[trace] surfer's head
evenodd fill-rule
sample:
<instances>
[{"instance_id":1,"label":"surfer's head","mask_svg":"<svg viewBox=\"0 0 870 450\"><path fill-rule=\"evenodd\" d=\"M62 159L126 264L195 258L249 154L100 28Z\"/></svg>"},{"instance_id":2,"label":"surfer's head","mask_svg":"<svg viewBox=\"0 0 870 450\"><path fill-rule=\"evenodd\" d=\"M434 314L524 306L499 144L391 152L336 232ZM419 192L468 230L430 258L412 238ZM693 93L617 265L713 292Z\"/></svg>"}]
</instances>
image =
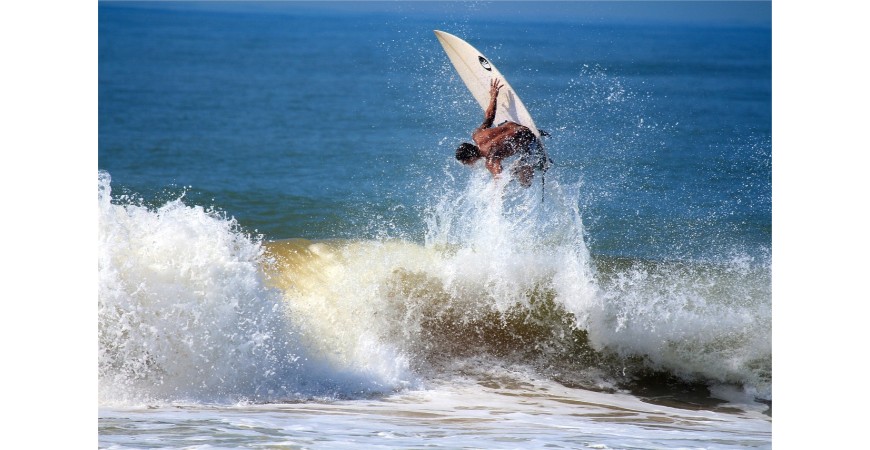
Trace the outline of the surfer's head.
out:
<instances>
[{"instance_id":1,"label":"surfer's head","mask_svg":"<svg viewBox=\"0 0 870 450\"><path fill-rule=\"evenodd\" d=\"M477 161L477 159L481 157L481 155L478 147L472 144L468 143L463 143L456 149L456 159L464 164L472 164Z\"/></svg>"}]
</instances>

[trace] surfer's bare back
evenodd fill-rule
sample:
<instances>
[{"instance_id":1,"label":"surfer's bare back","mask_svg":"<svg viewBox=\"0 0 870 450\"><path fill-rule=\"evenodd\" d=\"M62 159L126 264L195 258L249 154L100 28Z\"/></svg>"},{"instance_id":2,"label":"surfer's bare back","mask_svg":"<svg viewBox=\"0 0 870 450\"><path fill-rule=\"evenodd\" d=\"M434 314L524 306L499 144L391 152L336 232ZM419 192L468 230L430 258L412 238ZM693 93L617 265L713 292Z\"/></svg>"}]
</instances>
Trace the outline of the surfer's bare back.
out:
<instances>
[{"instance_id":1,"label":"surfer's bare back","mask_svg":"<svg viewBox=\"0 0 870 450\"><path fill-rule=\"evenodd\" d=\"M466 165L474 165L479 159L484 158L486 168L497 178L502 172L502 160L519 152L521 156L510 172L525 187L530 187L535 167L542 167L546 162L546 156L543 156L542 148L534 133L527 127L511 121L504 122L496 127L492 127L495 118L498 93L502 86L497 78L490 81L490 102L486 110L483 123L473 131L472 138L476 145L469 143L462 143L456 151L456 159ZM533 155L532 151L533 147L541 149ZM539 161L543 157L544 161Z\"/></svg>"}]
</instances>

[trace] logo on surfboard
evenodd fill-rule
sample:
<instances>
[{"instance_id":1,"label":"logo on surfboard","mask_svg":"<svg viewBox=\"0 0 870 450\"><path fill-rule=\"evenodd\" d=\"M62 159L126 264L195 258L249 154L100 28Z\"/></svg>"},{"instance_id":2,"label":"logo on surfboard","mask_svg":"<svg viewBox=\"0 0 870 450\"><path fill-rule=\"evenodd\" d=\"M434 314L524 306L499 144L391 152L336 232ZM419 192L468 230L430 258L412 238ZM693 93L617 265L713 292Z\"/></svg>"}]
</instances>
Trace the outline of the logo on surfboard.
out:
<instances>
[{"instance_id":1,"label":"logo on surfboard","mask_svg":"<svg viewBox=\"0 0 870 450\"><path fill-rule=\"evenodd\" d=\"M489 62L485 57L481 56L478 57L478 58L481 65L485 70L490 71L492 70L492 67Z\"/></svg>"}]
</instances>

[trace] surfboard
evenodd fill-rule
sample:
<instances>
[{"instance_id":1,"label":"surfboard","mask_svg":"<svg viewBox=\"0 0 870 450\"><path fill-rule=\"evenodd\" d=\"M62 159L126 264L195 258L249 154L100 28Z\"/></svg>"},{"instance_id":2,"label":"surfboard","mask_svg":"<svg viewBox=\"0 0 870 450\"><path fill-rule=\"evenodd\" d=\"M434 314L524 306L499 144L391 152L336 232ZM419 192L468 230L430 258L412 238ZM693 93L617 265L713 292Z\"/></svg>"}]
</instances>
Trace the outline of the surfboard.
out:
<instances>
[{"instance_id":1,"label":"surfboard","mask_svg":"<svg viewBox=\"0 0 870 450\"><path fill-rule=\"evenodd\" d=\"M485 111L490 102L490 83L493 78L498 78L504 86L500 89L497 101L497 108L494 123L497 125L505 121L512 121L527 127L540 139L541 134L523 103L507 80L495 66L492 61L471 45L458 37L444 31L434 30L436 36L457 72L475 99Z\"/></svg>"}]
</instances>

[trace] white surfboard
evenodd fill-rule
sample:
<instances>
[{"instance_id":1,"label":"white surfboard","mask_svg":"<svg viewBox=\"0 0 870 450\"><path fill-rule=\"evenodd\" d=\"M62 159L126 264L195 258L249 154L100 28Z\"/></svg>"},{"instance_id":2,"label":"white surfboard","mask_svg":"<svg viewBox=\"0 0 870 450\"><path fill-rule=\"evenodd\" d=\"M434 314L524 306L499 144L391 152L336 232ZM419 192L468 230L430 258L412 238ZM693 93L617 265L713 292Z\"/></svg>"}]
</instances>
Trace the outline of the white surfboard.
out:
<instances>
[{"instance_id":1,"label":"white surfboard","mask_svg":"<svg viewBox=\"0 0 870 450\"><path fill-rule=\"evenodd\" d=\"M506 79L489 59L472 46L463 40L451 34L437 30L433 30L459 75L481 107L486 110L490 100L490 83L493 78L499 78L503 86L499 91L496 114L494 124L497 125L505 121L512 121L528 127L540 139L540 133L524 105Z\"/></svg>"}]
</instances>

